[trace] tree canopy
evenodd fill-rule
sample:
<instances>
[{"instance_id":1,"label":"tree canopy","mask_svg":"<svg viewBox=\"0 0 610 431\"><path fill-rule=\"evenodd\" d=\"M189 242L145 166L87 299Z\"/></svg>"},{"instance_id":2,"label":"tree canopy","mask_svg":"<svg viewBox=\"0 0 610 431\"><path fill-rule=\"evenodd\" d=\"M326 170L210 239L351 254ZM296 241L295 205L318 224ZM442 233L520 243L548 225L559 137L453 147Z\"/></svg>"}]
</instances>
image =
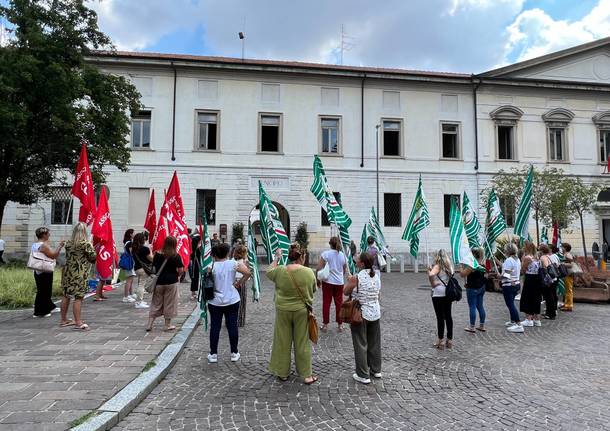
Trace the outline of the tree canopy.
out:
<instances>
[{"instance_id":1,"label":"tree canopy","mask_svg":"<svg viewBox=\"0 0 610 431\"><path fill-rule=\"evenodd\" d=\"M99 183L104 180L104 166L111 165L126 171L130 158L130 151L126 144L130 128L130 114L140 109L140 95L128 79L101 71L87 61L87 56L95 49L114 50L109 38L98 29L96 13L85 6L83 0L11 0L7 6L0 6L0 13L10 24L13 34L6 46L0 47L0 172L0 227L5 205L9 200L28 205L48 195L49 188L65 177L65 172L74 170L82 140L87 140L90 163L95 180Z\"/></svg>"}]
</instances>

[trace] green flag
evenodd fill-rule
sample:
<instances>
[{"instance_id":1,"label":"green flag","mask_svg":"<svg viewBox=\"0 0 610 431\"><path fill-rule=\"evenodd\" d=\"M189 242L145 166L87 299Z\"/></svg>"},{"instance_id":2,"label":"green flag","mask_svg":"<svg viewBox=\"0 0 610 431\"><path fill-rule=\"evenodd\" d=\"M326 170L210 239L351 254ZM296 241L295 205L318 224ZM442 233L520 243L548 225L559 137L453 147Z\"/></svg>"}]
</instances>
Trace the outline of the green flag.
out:
<instances>
[{"instance_id":1,"label":"green flag","mask_svg":"<svg viewBox=\"0 0 610 431\"><path fill-rule=\"evenodd\" d=\"M430 224L429 214L423 191L421 176L420 174L418 188L410 215L406 226L402 236L402 239L410 242L410 253L413 257L417 258L419 246L419 233Z\"/></svg>"},{"instance_id":2,"label":"green flag","mask_svg":"<svg viewBox=\"0 0 610 431\"><path fill-rule=\"evenodd\" d=\"M469 245L471 248L480 247L480 233L482 229L480 224L475 210L472 206L466 192L463 193L462 212L462 217L465 231L468 239Z\"/></svg>"},{"instance_id":3,"label":"green flag","mask_svg":"<svg viewBox=\"0 0 610 431\"><path fill-rule=\"evenodd\" d=\"M248 224L247 242L248 260L248 265L251 272L252 280L252 287L253 299L258 302L260 295L260 277L258 267L257 255L256 248L256 243L254 237L254 232L249 221Z\"/></svg>"},{"instance_id":4,"label":"green flag","mask_svg":"<svg viewBox=\"0 0 610 431\"><path fill-rule=\"evenodd\" d=\"M371 233L379 250L384 251L387 249L387 243L383 234L379 223L377 217L376 212L374 206L371 209L369 220L369 228Z\"/></svg>"},{"instance_id":5,"label":"green flag","mask_svg":"<svg viewBox=\"0 0 610 431\"><path fill-rule=\"evenodd\" d=\"M450 240L453 262L463 264L475 269L479 266L471 251L468 238L465 231L461 213L459 208L457 199L451 199L450 217L449 224Z\"/></svg>"},{"instance_id":6,"label":"green flag","mask_svg":"<svg viewBox=\"0 0 610 431\"><path fill-rule=\"evenodd\" d=\"M259 182L259 206L261 233L269 264L273 261L276 250L281 249L282 255L279 264L284 265L288 262L288 253L290 242L283 226L279 218L279 213L266 193L260 181Z\"/></svg>"},{"instance_id":7,"label":"green flag","mask_svg":"<svg viewBox=\"0 0 610 431\"><path fill-rule=\"evenodd\" d=\"M528 230L528 224L530 216L533 184L533 166L531 166L527 176L524 188L519 202L519 206L516 215L514 227L514 233L523 240L527 239L529 235Z\"/></svg>"},{"instance_id":8,"label":"green flag","mask_svg":"<svg viewBox=\"0 0 610 431\"><path fill-rule=\"evenodd\" d=\"M206 272L212 268L213 260L211 253L211 242L207 223L207 219L204 211L202 223L200 224L201 246L201 250L199 260L199 293L200 317L204 324L205 329L206 331L208 326L207 303L203 294L203 289Z\"/></svg>"},{"instance_id":9,"label":"green flag","mask_svg":"<svg viewBox=\"0 0 610 431\"><path fill-rule=\"evenodd\" d=\"M487 215L486 219L485 244L486 255L488 258L492 257L495 250L496 242L497 238L505 231L506 227L505 219L500 207L499 201L493 189L492 189L489 194L487 205Z\"/></svg>"},{"instance_id":10,"label":"green flag","mask_svg":"<svg viewBox=\"0 0 610 431\"><path fill-rule=\"evenodd\" d=\"M541 230L540 243L543 244L547 244L549 243L547 227L545 226L543 226Z\"/></svg>"},{"instance_id":11,"label":"green flag","mask_svg":"<svg viewBox=\"0 0 610 431\"><path fill-rule=\"evenodd\" d=\"M315 154L314 158L313 171L313 183L310 189L320 204L322 208L326 211L329 222L338 226L341 226L347 229L352 223L352 221L346 213L339 202L336 199L328 184L323 166L319 157Z\"/></svg>"},{"instance_id":12,"label":"green flag","mask_svg":"<svg viewBox=\"0 0 610 431\"><path fill-rule=\"evenodd\" d=\"M367 240L370 235L369 228L369 222L367 222L363 227L363 228L361 235L360 246L360 251L363 252L367 250L368 244Z\"/></svg>"}]
</instances>

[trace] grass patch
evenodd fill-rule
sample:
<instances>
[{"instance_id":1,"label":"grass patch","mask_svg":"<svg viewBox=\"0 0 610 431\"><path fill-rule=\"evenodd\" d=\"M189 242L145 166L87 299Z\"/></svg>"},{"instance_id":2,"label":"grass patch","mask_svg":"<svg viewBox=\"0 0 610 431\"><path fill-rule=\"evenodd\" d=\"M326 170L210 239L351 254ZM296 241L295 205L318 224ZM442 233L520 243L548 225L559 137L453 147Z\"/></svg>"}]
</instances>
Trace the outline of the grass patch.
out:
<instances>
[{"instance_id":1,"label":"grass patch","mask_svg":"<svg viewBox=\"0 0 610 431\"><path fill-rule=\"evenodd\" d=\"M151 360L144 366L143 371L144 372L145 372L149 370L155 366L156 366L156 362L155 360Z\"/></svg>"},{"instance_id":2,"label":"grass patch","mask_svg":"<svg viewBox=\"0 0 610 431\"><path fill-rule=\"evenodd\" d=\"M70 422L69 425L70 428L76 427L82 424L91 418L97 415L97 411L92 411L82 416L81 417Z\"/></svg>"},{"instance_id":3,"label":"grass patch","mask_svg":"<svg viewBox=\"0 0 610 431\"><path fill-rule=\"evenodd\" d=\"M33 306L36 290L33 271L21 266L4 266L0 267L0 307L6 309L28 308ZM61 279L61 270L57 269L54 274L53 281L53 297L57 297L61 296L62 292L60 285Z\"/></svg>"}]
</instances>

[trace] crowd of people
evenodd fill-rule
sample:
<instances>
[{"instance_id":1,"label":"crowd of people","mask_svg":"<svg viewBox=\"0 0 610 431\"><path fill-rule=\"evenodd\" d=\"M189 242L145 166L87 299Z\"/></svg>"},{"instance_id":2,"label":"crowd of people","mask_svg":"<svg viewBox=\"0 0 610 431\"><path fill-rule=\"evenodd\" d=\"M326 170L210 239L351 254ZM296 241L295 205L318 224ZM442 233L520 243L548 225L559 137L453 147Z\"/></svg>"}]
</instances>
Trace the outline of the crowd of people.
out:
<instances>
[{"instance_id":1,"label":"crowd of people","mask_svg":"<svg viewBox=\"0 0 610 431\"><path fill-rule=\"evenodd\" d=\"M318 380L312 370L311 332L313 303L317 289L322 289L322 332L329 332L331 304L335 307L335 320L338 332L344 332L342 306L346 298L357 304L358 319L349 321L354 351L355 365L354 380L363 384L382 377L380 289L382 263L381 254L372 237L368 238L368 248L361 253L355 253L356 274L349 274L348 261L338 237L331 237L314 270L304 265L307 253L297 242L290 246L287 265L280 264L281 254L279 249L265 275L274 283L275 321L269 371L283 382L288 379L293 355L297 372L308 385ZM473 248L472 253L478 264L475 268L463 266L458 272L447 252L441 249L435 254L433 265L428 268L432 305L437 321L437 339L433 346L439 349L452 349L453 343L452 303L457 299L451 293L459 276L464 284L469 310L469 324L464 330L469 333L486 332L486 315L484 301L486 290L495 277L501 288L509 316L506 326L510 333L523 333L525 328L542 326L541 318L556 320L558 309L569 312L573 306L573 275L577 270L570 244L564 243L560 249L543 244L537 247L528 241L520 249L510 241L502 251L505 260L494 262L497 271L489 271L483 248ZM191 300L197 300L201 292L199 263L202 251L202 241L198 235L193 235L191 259L187 269L176 250L177 239L170 236L165 239L162 249L153 254L146 232L138 233L129 228L125 233L120 261L120 278L123 284L123 302L149 311L145 331L152 331L156 318L163 317L165 331L175 330L172 320L178 313L179 282L189 273ZM65 247L66 262L62 270L63 295L59 309L51 300L53 272L34 271L37 291L33 317L48 317L57 310L61 313L60 326L83 330L90 328L82 319L82 307L96 253L84 223L77 223L68 242L60 241L54 249L50 243L51 232L43 226L35 231L37 240L32 246L32 253L41 253L54 261ZM218 363L218 348L223 317L228 333L231 362L239 361L239 329L246 323L247 282L251 276L247 260L247 248L239 241L231 247L215 238L211 251L213 262L209 275L213 281L213 293L207 302L210 319L208 363ZM144 301L145 287L151 275L157 277L149 304ZM104 286L108 281L99 277L94 300L105 301ZM558 293L564 294L563 305L559 308ZM68 308L72 304L73 318L68 318ZM544 315L541 309L542 302L545 306Z\"/></svg>"}]
</instances>

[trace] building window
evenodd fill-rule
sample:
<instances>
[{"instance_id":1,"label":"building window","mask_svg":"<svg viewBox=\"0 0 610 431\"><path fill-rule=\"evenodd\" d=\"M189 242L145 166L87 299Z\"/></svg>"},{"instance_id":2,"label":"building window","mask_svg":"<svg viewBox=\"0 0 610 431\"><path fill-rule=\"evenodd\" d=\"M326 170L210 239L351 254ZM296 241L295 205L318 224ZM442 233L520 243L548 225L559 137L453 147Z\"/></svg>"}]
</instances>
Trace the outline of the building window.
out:
<instances>
[{"instance_id":1,"label":"building window","mask_svg":"<svg viewBox=\"0 0 610 431\"><path fill-rule=\"evenodd\" d=\"M196 223L198 224L202 222L203 218L203 214L205 214L208 225L215 225L216 205L216 190L204 189L200 189L196 191Z\"/></svg>"},{"instance_id":2,"label":"building window","mask_svg":"<svg viewBox=\"0 0 610 431\"><path fill-rule=\"evenodd\" d=\"M282 136L282 118L281 114L260 114L260 129L259 133L260 149L259 147L260 152L268 152L277 153L281 152Z\"/></svg>"},{"instance_id":3,"label":"building window","mask_svg":"<svg viewBox=\"0 0 610 431\"><path fill-rule=\"evenodd\" d=\"M548 128L549 138L549 159L552 161L566 161L565 140L565 136L566 128Z\"/></svg>"},{"instance_id":4,"label":"building window","mask_svg":"<svg viewBox=\"0 0 610 431\"><path fill-rule=\"evenodd\" d=\"M324 226L330 226L330 225L325 209L321 208L321 225ZM339 192L333 192L333 194L338 203L341 204L341 193Z\"/></svg>"},{"instance_id":5,"label":"building window","mask_svg":"<svg viewBox=\"0 0 610 431\"><path fill-rule=\"evenodd\" d=\"M498 196L498 202L501 210L504 216L507 227L514 227L515 205L515 201L511 199L507 199L503 197Z\"/></svg>"},{"instance_id":6,"label":"building window","mask_svg":"<svg viewBox=\"0 0 610 431\"><path fill-rule=\"evenodd\" d=\"M324 154L339 154L340 152L339 148L340 136L340 119L335 117L320 117L321 137L321 146L322 144L321 153Z\"/></svg>"},{"instance_id":7,"label":"building window","mask_svg":"<svg viewBox=\"0 0 610 431\"><path fill-rule=\"evenodd\" d=\"M610 156L610 129L599 129L599 136L600 158L600 162L607 163L608 159Z\"/></svg>"},{"instance_id":8,"label":"building window","mask_svg":"<svg viewBox=\"0 0 610 431\"><path fill-rule=\"evenodd\" d=\"M382 140L383 156L401 156L401 136L402 122L398 120L382 120Z\"/></svg>"},{"instance_id":9,"label":"building window","mask_svg":"<svg viewBox=\"0 0 610 431\"><path fill-rule=\"evenodd\" d=\"M451 201L452 199L456 199L459 207L460 205L460 195L456 194L446 194L443 196L444 200L444 227L449 227L450 225L450 217Z\"/></svg>"},{"instance_id":10,"label":"building window","mask_svg":"<svg viewBox=\"0 0 610 431\"><path fill-rule=\"evenodd\" d=\"M129 188L128 215L128 223L130 227L143 227L146 218L148 205L150 194L150 190L147 188Z\"/></svg>"},{"instance_id":11,"label":"building window","mask_svg":"<svg viewBox=\"0 0 610 431\"><path fill-rule=\"evenodd\" d=\"M460 155L459 150L459 124L447 123L441 123L442 143L442 158L447 159L459 159Z\"/></svg>"},{"instance_id":12,"label":"building window","mask_svg":"<svg viewBox=\"0 0 610 431\"><path fill-rule=\"evenodd\" d=\"M497 128L498 154L498 159L503 160L514 160L514 137L513 139L514 131L514 126L508 126L498 125Z\"/></svg>"},{"instance_id":13,"label":"building window","mask_svg":"<svg viewBox=\"0 0 610 431\"><path fill-rule=\"evenodd\" d=\"M72 200L71 189L66 187L58 187L51 190L51 224L57 225L72 224L73 218L73 212L71 206Z\"/></svg>"},{"instance_id":14,"label":"building window","mask_svg":"<svg viewBox=\"0 0 610 431\"><path fill-rule=\"evenodd\" d=\"M140 111L136 116L132 117L131 122L131 144L132 148L150 148L150 137L151 115L151 111Z\"/></svg>"},{"instance_id":15,"label":"building window","mask_svg":"<svg viewBox=\"0 0 610 431\"><path fill-rule=\"evenodd\" d=\"M389 227L401 227L401 193L384 193L384 226Z\"/></svg>"},{"instance_id":16,"label":"building window","mask_svg":"<svg viewBox=\"0 0 610 431\"><path fill-rule=\"evenodd\" d=\"M214 112L197 112L197 118L198 128L197 149L204 150L214 151L218 150L218 113Z\"/></svg>"}]
</instances>

